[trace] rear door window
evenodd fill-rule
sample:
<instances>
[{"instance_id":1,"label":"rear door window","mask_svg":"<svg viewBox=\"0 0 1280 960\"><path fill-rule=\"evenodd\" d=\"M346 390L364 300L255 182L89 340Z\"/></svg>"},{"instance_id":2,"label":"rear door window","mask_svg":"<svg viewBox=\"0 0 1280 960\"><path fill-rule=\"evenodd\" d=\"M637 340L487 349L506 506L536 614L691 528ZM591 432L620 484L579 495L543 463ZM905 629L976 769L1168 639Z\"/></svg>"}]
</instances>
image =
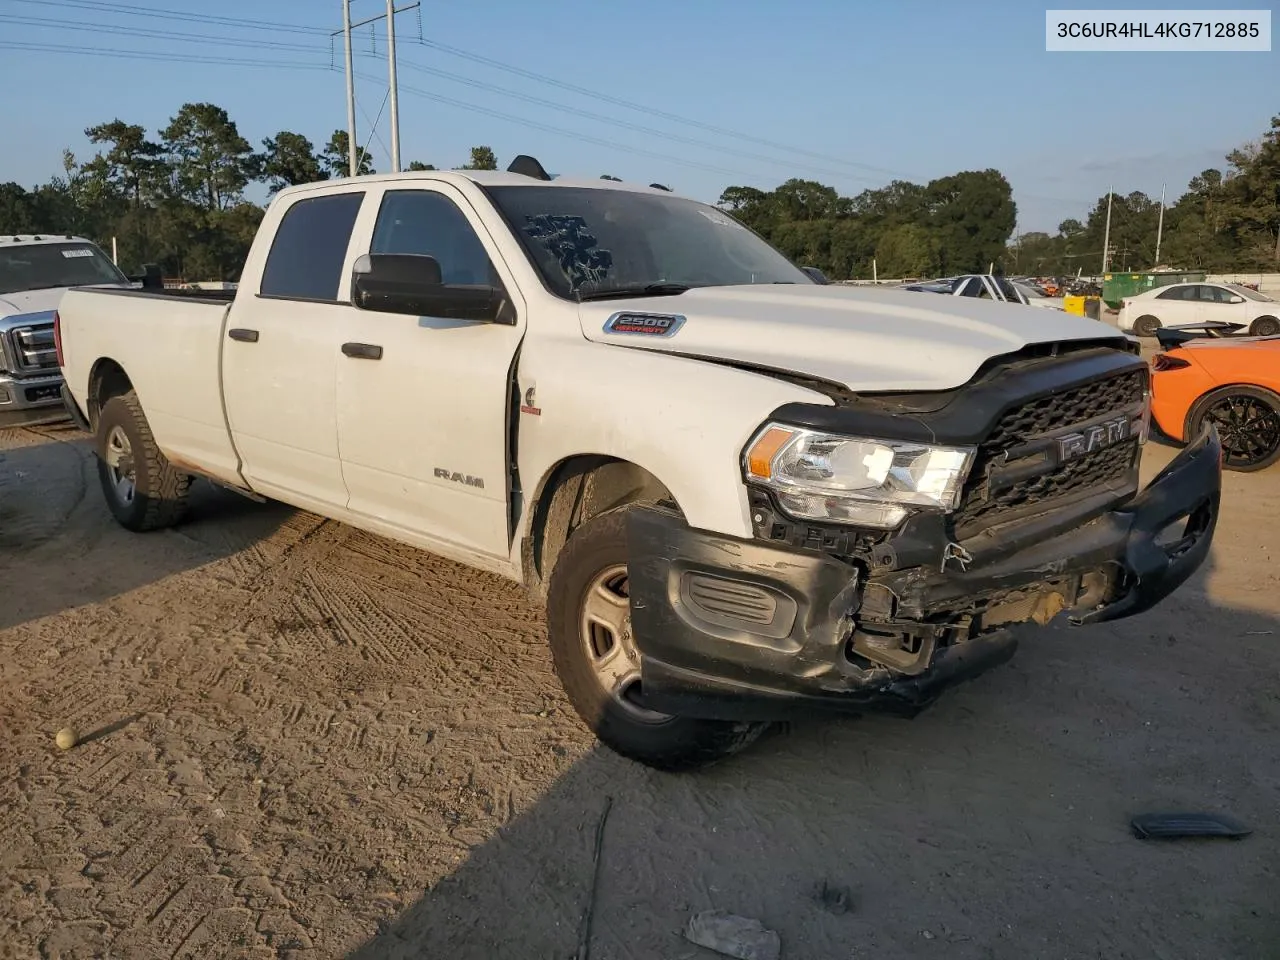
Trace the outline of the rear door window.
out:
<instances>
[{"instance_id":1,"label":"rear door window","mask_svg":"<svg viewBox=\"0 0 1280 960\"><path fill-rule=\"evenodd\" d=\"M364 197L364 192L346 192L299 200L286 211L276 231L263 273L260 289L260 296L289 299L336 302L353 227Z\"/></svg>"}]
</instances>

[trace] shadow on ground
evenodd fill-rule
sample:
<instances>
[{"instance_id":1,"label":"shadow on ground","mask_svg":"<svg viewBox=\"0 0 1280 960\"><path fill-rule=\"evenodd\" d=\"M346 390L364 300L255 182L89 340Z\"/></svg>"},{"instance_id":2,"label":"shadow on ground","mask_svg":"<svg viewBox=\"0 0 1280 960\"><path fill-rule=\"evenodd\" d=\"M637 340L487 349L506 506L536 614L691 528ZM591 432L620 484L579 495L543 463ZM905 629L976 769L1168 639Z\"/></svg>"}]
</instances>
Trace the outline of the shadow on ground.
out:
<instances>
[{"instance_id":1,"label":"shadow on ground","mask_svg":"<svg viewBox=\"0 0 1280 960\"><path fill-rule=\"evenodd\" d=\"M57 426L0 432L0 629L115 596L243 550L268 537L295 512L280 504L261 505L202 481L193 484L189 520L178 529L143 535L132 534L119 527L111 517L100 490L95 457L88 437L72 427ZM55 570L59 589L49 589L50 572Z\"/></svg>"},{"instance_id":2,"label":"shadow on ground","mask_svg":"<svg viewBox=\"0 0 1280 960\"><path fill-rule=\"evenodd\" d=\"M784 957L826 958L873 957L1275 957L1279 948L1276 800L1280 786L1280 761L1273 746L1280 720L1276 618L1206 603L1201 575L1163 609L1117 625L1054 629L1028 636L1013 663L964 686L913 722L884 718L798 724L711 771L682 777L657 774L596 748L567 770L554 786L371 940L350 954L350 960L421 957L576 957L579 925L590 898L593 836L607 798L613 801L605 832L591 958L713 957L680 938L691 913L716 908L758 919L781 934ZM1173 809L1231 812L1257 830L1245 841L1140 842L1127 829L1132 814ZM822 885L851 894L847 913L823 906Z\"/></svg>"}]
</instances>

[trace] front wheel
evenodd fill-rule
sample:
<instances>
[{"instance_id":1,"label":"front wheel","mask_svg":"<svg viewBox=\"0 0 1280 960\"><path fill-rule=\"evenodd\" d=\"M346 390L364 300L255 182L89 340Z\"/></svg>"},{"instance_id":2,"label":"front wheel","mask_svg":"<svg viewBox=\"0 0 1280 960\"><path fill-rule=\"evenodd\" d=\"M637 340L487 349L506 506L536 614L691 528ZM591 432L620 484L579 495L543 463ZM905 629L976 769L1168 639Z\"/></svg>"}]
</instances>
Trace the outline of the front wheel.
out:
<instances>
[{"instance_id":1,"label":"front wheel","mask_svg":"<svg viewBox=\"0 0 1280 960\"><path fill-rule=\"evenodd\" d=\"M592 518L575 531L560 554L550 579L548 594L549 641L557 674L575 711L601 742L621 755L651 767L668 771L687 770L707 765L746 748L758 737L767 724L696 719L659 713L645 707L640 699L641 681L640 658L632 631L627 574L627 507L621 507Z\"/></svg>"},{"instance_id":2,"label":"front wheel","mask_svg":"<svg viewBox=\"0 0 1280 960\"><path fill-rule=\"evenodd\" d=\"M101 408L96 433L99 478L109 509L122 526L137 533L171 526L180 521L186 510L190 477L174 468L159 450L135 393L131 392L113 397Z\"/></svg>"},{"instance_id":3,"label":"front wheel","mask_svg":"<svg viewBox=\"0 0 1280 960\"><path fill-rule=\"evenodd\" d=\"M1190 419L1188 438L1196 437L1204 425L1209 422L1217 427L1223 450L1223 467L1240 472L1250 472L1265 469L1280 460L1280 397L1268 390L1247 386L1231 386L1214 391L1199 401Z\"/></svg>"},{"instance_id":4,"label":"front wheel","mask_svg":"<svg viewBox=\"0 0 1280 960\"><path fill-rule=\"evenodd\" d=\"M1251 336L1264 337L1270 337L1280 334L1280 318L1269 316L1256 318L1252 324L1249 331Z\"/></svg>"}]
</instances>

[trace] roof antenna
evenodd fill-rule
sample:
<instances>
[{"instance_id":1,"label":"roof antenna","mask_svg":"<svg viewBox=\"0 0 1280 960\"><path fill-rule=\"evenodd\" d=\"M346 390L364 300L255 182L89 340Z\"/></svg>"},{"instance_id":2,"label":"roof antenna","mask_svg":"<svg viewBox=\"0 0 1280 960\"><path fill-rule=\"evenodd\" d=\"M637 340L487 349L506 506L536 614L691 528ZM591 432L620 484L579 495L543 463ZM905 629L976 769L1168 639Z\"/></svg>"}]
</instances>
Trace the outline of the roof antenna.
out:
<instances>
[{"instance_id":1,"label":"roof antenna","mask_svg":"<svg viewBox=\"0 0 1280 960\"><path fill-rule=\"evenodd\" d=\"M670 188L664 185L657 183L650 183L649 187L661 190L668 192L672 192Z\"/></svg>"},{"instance_id":2,"label":"roof antenna","mask_svg":"<svg viewBox=\"0 0 1280 960\"><path fill-rule=\"evenodd\" d=\"M537 159L530 156L521 154L515 157L507 168L507 172L518 174L541 180L548 181L552 179Z\"/></svg>"}]
</instances>

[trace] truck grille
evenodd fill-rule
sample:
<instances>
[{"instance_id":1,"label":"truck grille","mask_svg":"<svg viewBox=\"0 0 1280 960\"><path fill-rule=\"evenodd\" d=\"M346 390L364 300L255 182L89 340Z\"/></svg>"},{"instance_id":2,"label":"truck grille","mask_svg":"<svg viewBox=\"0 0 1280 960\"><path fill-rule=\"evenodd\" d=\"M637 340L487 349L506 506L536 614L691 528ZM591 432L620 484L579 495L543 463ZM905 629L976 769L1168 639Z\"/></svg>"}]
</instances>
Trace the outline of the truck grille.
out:
<instances>
[{"instance_id":1,"label":"truck grille","mask_svg":"<svg viewBox=\"0 0 1280 960\"><path fill-rule=\"evenodd\" d=\"M6 333L8 351L13 363L13 373L18 376L44 374L58 369L53 327L52 322L44 322L13 328Z\"/></svg>"},{"instance_id":2,"label":"truck grille","mask_svg":"<svg viewBox=\"0 0 1280 960\"><path fill-rule=\"evenodd\" d=\"M980 447L953 522L958 536L962 537L1004 517L1041 504L1096 492L1108 483L1124 480L1134 468L1138 447L1136 438L1063 463L1051 471L1016 482L992 494L987 485L988 467L1004 457L1005 452L1034 441L1113 414L1128 413L1143 402L1148 377L1145 368L1102 379L1018 405L1005 413Z\"/></svg>"}]
</instances>

